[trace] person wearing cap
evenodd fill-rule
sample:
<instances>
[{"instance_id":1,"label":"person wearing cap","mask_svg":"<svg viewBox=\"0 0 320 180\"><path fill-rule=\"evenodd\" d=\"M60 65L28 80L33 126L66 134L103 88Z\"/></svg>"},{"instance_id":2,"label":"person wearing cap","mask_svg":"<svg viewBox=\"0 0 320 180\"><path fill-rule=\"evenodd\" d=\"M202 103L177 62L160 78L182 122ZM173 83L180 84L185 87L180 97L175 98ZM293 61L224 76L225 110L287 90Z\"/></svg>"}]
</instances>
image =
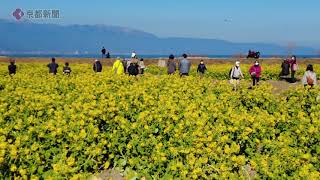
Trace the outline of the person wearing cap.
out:
<instances>
[{"instance_id":1,"label":"person wearing cap","mask_svg":"<svg viewBox=\"0 0 320 180\"><path fill-rule=\"evenodd\" d=\"M179 66L180 75L181 77L185 76L188 76L190 71L191 65L190 61L187 58L187 54L183 54L182 57L184 58L180 61Z\"/></svg>"},{"instance_id":2,"label":"person wearing cap","mask_svg":"<svg viewBox=\"0 0 320 180\"><path fill-rule=\"evenodd\" d=\"M93 63L93 68L94 72L102 72L102 66L101 62L97 59L96 58L94 65Z\"/></svg>"},{"instance_id":3,"label":"person wearing cap","mask_svg":"<svg viewBox=\"0 0 320 180\"><path fill-rule=\"evenodd\" d=\"M250 67L249 72L251 76L253 82L253 86L257 85L259 81L261 76L261 72L262 70L261 66L260 66L258 61L254 61L256 62Z\"/></svg>"},{"instance_id":4,"label":"person wearing cap","mask_svg":"<svg viewBox=\"0 0 320 180\"><path fill-rule=\"evenodd\" d=\"M55 61L55 58L52 58L51 60L52 62L46 66L49 68L49 73L51 73L55 75L56 75L57 71L57 70L59 66Z\"/></svg>"},{"instance_id":5,"label":"person wearing cap","mask_svg":"<svg viewBox=\"0 0 320 180\"><path fill-rule=\"evenodd\" d=\"M237 90L237 87L240 86L240 78L244 78L243 74L240 67L240 62L238 61L236 61L235 65L231 70L230 74L231 84L233 84L234 88L234 90Z\"/></svg>"},{"instance_id":6,"label":"person wearing cap","mask_svg":"<svg viewBox=\"0 0 320 180\"><path fill-rule=\"evenodd\" d=\"M113 65L112 70L113 73L119 75L124 74L124 67L121 60L120 61L120 57L117 57L117 58Z\"/></svg>"},{"instance_id":7,"label":"person wearing cap","mask_svg":"<svg viewBox=\"0 0 320 180\"><path fill-rule=\"evenodd\" d=\"M9 75L11 76L16 74L17 65L16 67L15 62L16 61L12 60L11 59L10 64L8 67Z\"/></svg>"},{"instance_id":8,"label":"person wearing cap","mask_svg":"<svg viewBox=\"0 0 320 180\"><path fill-rule=\"evenodd\" d=\"M174 74L176 70L176 62L174 60L174 55L171 54L169 57L169 59L167 65L167 71L168 75Z\"/></svg>"},{"instance_id":9,"label":"person wearing cap","mask_svg":"<svg viewBox=\"0 0 320 180\"><path fill-rule=\"evenodd\" d=\"M310 63L307 67L306 71L302 79L302 83L304 86L308 86L312 87L317 85L317 80L316 73L314 71L312 63L311 65Z\"/></svg>"}]
</instances>

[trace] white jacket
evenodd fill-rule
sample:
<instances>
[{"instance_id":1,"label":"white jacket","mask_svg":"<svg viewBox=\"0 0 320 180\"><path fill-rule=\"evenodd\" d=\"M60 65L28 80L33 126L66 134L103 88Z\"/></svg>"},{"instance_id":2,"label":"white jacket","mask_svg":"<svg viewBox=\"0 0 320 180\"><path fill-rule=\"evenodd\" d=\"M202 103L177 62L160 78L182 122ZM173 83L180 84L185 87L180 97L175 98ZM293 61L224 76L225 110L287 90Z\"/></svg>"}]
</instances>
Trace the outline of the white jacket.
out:
<instances>
[{"instance_id":1,"label":"white jacket","mask_svg":"<svg viewBox=\"0 0 320 180\"><path fill-rule=\"evenodd\" d=\"M317 85L317 80L316 73L315 73L311 71L306 71L302 79L302 84L304 85L308 85L307 80L307 78L308 76L313 79L314 84L312 85Z\"/></svg>"},{"instance_id":2,"label":"white jacket","mask_svg":"<svg viewBox=\"0 0 320 180\"><path fill-rule=\"evenodd\" d=\"M240 76L243 77L243 75L240 67L235 67L237 66L233 67L230 75L231 80L233 77L238 78L240 78Z\"/></svg>"}]
</instances>

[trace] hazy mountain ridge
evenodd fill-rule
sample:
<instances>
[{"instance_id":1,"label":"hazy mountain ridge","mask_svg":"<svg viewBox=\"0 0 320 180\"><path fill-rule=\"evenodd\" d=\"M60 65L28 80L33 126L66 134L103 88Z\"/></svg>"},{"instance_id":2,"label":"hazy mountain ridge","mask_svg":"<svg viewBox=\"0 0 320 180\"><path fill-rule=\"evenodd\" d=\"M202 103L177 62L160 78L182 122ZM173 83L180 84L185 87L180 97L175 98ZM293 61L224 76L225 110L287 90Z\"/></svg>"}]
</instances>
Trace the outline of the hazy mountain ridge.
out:
<instances>
[{"instance_id":1,"label":"hazy mountain ridge","mask_svg":"<svg viewBox=\"0 0 320 180\"><path fill-rule=\"evenodd\" d=\"M115 26L97 25L67 25L45 24L40 24L29 22L19 22L4 20L0 20L0 51L20 53L23 52L47 52L68 53L72 52L89 53L98 53L103 45L113 53L127 53L134 50L142 54L167 54L174 53L207 54L228 55L245 53L250 49L260 50L262 54L274 55L287 54L289 49L278 45L269 43L234 43L227 41L215 39L187 38L169 37L171 38L160 38L153 34L133 29ZM316 52L313 48L305 47L297 47L291 50L296 54L314 55Z\"/></svg>"}]
</instances>

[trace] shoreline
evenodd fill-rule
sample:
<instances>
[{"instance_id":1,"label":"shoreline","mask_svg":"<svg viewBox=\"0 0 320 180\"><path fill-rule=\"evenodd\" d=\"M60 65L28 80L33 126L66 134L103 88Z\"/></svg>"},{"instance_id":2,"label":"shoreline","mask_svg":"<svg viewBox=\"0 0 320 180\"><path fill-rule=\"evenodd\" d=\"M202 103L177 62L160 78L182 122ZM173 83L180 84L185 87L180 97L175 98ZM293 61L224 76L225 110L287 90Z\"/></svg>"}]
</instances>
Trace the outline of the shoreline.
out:
<instances>
[{"instance_id":1,"label":"shoreline","mask_svg":"<svg viewBox=\"0 0 320 180\"><path fill-rule=\"evenodd\" d=\"M214 58L190 57L192 58L188 58L192 64L198 64L202 59L207 64L232 64L237 60L238 60L243 64L251 64L257 59L235 58L237 57L227 58ZM18 63L49 63L51 60L51 58L43 57L10 57L0 56L0 63L7 63L12 59L13 59ZM61 58L57 57L56 59L57 63L63 63L67 62L72 63L86 64L90 64L94 62L95 58ZM258 59L261 63L266 64L281 64L283 59L284 58L260 58L262 59ZM320 64L320 58L298 58L298 63L301 64ZM159 61L166 61L169 59L165 58L145 58L144 61L146 65L157 65ZM98 59L105 65L112 65L115 59L116 58L104 59L100 59L102 58ZM177 62L181 59L180 57L175 59Z\"/></svg>"}]
</instances>

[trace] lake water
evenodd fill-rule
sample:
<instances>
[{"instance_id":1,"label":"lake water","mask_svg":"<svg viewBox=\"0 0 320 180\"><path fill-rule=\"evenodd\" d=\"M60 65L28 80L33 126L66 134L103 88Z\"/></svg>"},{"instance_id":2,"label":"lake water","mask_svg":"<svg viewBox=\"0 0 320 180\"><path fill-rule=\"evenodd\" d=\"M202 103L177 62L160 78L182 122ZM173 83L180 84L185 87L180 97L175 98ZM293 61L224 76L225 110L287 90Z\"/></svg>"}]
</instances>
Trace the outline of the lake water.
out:
<instances>
[{"instance_id":1,"label":"lake water","mask_svg":"<svg viewBox=\"0 0 320 180\"><path fill-rule=\"evenodd\" d=\"M0 56L15 57L36 57L49 58L54 57L59 58L93 58L93 59L97 58L101 58L101 55L97 54L85 54L77 55L71 54L73 55L65 54L0 54ZM139 55L138 53L138 57L147 59L150 58L168 58L169 55ZM215 58L231 58L236 56L230 55L205 55L202 57ZM320 55L297 55L298 58L320 58ZM126 58L130 58L130 54L126 55L122 55L111 55L111 58L117 58L115 57ZM274 55L264 55L260 57L263 58L268 58L275 57ZM281 57L283 58L288 57L285 55L281 55L276 57ZM175 56L175 57L179 57L182 55L177 55L179 56Z\"/></svg>"}]
</instances>

